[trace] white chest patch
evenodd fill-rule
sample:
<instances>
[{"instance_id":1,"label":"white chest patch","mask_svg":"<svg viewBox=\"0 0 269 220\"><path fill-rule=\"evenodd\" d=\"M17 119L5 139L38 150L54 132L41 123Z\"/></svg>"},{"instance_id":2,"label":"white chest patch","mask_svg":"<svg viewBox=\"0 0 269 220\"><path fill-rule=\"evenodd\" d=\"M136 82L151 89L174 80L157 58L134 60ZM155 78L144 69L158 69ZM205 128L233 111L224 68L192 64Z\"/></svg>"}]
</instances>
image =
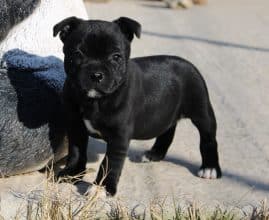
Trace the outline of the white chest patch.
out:
<instances>
[{"instance_id":1,"label":"white chest patch","mask_svg":"<svg viewBox=\"0 0 269 220\"><path fill-rule=\"evenodd\" d=\"M101 136L101 132L95 129L92 125L90 121L91 120L83 119L85 125L89 132L92 133L99 134L97 135Z\"/></svg>"},{"instance_id":2,"label":"white chest patch","mask_svg":"<svg viewBox=\"0 0 269 220\"><path fill-rule=\"evenodd\" d=\"M101 96L99 92L94 89L90 89L92 90L89 90L87 96L91 98L97 98Z\"/></svg>"}]
</instances>

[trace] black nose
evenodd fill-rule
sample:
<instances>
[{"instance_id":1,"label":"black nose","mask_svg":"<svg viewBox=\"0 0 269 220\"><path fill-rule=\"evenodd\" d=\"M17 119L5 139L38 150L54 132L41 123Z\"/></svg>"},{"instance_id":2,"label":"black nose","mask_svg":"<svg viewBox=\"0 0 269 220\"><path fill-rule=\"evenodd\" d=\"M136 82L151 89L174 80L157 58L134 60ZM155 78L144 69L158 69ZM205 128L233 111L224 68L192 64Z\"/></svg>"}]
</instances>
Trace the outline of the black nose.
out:
<instances>
[{"instance_id":1,"label":"black nose","mask_svg":"<svg viewBox=\"0 0 269 220\"><path fill-rule=\"evenodd\" d=\"M103 80L104 76L105 75L101 72L97 72L92 74L91 75L91 79L96 82L101 82Z\"/></svg>"}]
</instances>

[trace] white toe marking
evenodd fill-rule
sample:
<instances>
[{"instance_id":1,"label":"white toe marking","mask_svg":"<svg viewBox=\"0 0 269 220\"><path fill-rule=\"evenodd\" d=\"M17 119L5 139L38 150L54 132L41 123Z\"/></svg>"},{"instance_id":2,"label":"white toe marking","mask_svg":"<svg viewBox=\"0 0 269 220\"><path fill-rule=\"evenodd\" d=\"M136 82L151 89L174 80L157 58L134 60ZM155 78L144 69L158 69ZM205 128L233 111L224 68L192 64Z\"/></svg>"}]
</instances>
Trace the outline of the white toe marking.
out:
<instances>
[{"instance_id":1,"label":"white toe marking","mask_svg":"<svg viewBox=\"0 0 269 220\"><path fill-rule=\"evenodd\" d=\"M96 98L101 96L101 94L97 91L94 89L92 89L88 91L87 96L91 98Z\"/></svg>"},{"instance_id":2,"label":"white toe marking","mask_svg":"<svg viewBox=\"0 0 269 220\"><path fill-rule=\"evenodd\" d=\"M202 178L209 179L216 179L217 177L217 172L215 168L207 168L203 169L200 169L198 172L198 176Z\"/></svg>"},{"instance_id":3,"label":"white toe marking","mask_svg":"<svg viewBox=\"0 0 269 220\"><path fill-rule=\"evenodd\" d=\"M95 129L92 125L90 121L91 120L83 119L85 125L89 132L92 133L99 134L97 135L101 136L101 132Z\"/></svg>"},{"instance_id":4,"label":"white toe marking","mask_svg":"<svg viewBox=\"0 0 269 220\"><path fill-rule=\"evenodd\" d=\"M216 179L217 177L217 173L216 169L212 169L211 174L211 179Z\"/></svg>"},{"instance_id":5,"label":"white toe marking","mask_svg":"<svg viewBox=\"0 0 269 220\"><path fill-rule=\"evenodd\" d=\"M204 178L209 179L211 176L211 169L205 169L204 172Z\"/></svg>"},{"instance_id":6,"label":"white toe marking","mask_svg":"<svg viewBox=\"0 0 269 220\"><path fill-rule=\"evenodd\" d=\"M205 170L201 169L198 171L198 176L202 178L204 171Z\"/></svg>"},{"instance_id":7,"label":"white toe marking","mask_svg":"<svg viewBox=\"0 0 269 220\"><path fill-rule=\"evenodd\" d=\"M150 162L150 160L145 156L147 155L143 155L141 159L141 162L148 163L146 162Z\"/></svg>"}]
</instances>

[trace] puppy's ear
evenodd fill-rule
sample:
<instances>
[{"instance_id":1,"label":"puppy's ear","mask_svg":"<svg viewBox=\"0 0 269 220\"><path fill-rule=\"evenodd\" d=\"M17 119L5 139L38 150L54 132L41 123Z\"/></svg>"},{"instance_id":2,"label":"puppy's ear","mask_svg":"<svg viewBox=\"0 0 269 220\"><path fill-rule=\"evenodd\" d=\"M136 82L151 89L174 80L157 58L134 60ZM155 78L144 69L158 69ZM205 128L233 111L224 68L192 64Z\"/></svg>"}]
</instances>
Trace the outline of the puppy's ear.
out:
<instances>
[{"instance_id":1,"label":"puppy's ear","mask_svg":"<svg viewBox=\"0 0 269 220\"><path fill-rule=\"evenodd\" d=\"M69 17L56 24L53 28L53 34L54 38L60 31L60 39L64 42L66 38L75 28L81 21L83 21L84 20L74 17Z\"/></svg>"},{"instance_id":2,"label":"puppy's ear","mask_svg":"<svg viewBox=\"0 0 269 220\"><path fill-rule=\"evenodd\" d=\"M137 38L140 38L141 32L141 25L136 21L126 17L120 17L120 18L114 21L117 25L118 24L122 32L125 36L130 42L133 40L134 34L135 34Z\"/></svg>"}]
</instances>

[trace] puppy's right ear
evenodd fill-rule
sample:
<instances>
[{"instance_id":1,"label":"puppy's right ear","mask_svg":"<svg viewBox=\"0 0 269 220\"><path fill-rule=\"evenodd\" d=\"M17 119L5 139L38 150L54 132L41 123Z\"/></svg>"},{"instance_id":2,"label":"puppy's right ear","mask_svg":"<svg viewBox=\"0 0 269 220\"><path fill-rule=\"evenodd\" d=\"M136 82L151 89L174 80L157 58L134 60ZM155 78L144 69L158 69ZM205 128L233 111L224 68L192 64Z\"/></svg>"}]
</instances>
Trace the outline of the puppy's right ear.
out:
<instances>
[{"instance_id":1,"label":"puppy's right ear","mask_svg":"<svg viewBox=\"0 0 269 220\"><path fill-rule=\"evenodd\" d=\"M53 28L53 36L55 37L60 32L59 36L63 43L67 37L78 25L83 20L76 17L69 17L56 24Z\"/></svg>"},{"instance_id":2,"label":"puppy's right ear","mask_svg":"<svg viewBox=\"0 0 269 220\"><path fill-rule=\"evenodd\" d=\"M137 38L140 38L141 32L141 24L136 21L127 17L121 17L116 20L113 21L120 27L121 31L130 42L133 40L134 35L136 35Z\"/></svg>"}]
</instances>

